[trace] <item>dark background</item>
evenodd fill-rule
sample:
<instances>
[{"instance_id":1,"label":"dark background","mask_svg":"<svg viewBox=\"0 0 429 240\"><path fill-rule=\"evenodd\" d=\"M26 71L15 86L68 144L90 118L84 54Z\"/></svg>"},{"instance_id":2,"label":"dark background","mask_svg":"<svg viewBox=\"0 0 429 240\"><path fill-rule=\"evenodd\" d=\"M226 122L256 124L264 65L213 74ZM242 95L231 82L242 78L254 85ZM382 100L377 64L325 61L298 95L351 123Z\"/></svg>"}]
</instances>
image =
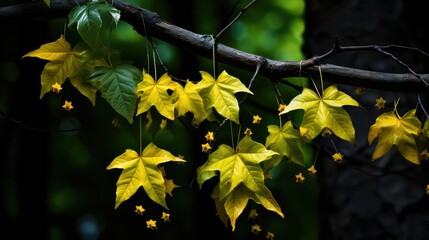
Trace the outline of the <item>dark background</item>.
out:
<instances>
[{"instance_id":1,"label":"dark background","mask_svg":"<svg viewBox=\"0 0 429 240\"><path fill-rule=\"evenodd\" d=\"M116 114L98 94L95 107L66 83L60 96L49 92L40 100L40 74L46 61L34 58L21 58L27 53L57 39L61 34L66 33L73 45L78 42L72 30L66 28L66 19L46 20L0 23L0 152L1 200L4 235L11 235L17 239L28 235L43 239L205 239L209 236L220 239L265 239L267 231L273 232L276 239L427 239L428 203L424 191L427 180L425 168L418 168L391 154L373 165L369 163L371 149L364 151L367 146L363 138L378 112L372 107L379 95L388 100L387 108L392 107L392 99L401 96L401 107L415 107L415 95L404 96L383 91L372 91L358 100L366 105L369 113L364 120L360 112L351 112L361 131L356 134L360 148L352 149L347 145L337 144L349 158L343 165L333 164L329 156L332 149L326 148L317 163L319 174L315 177L307 177L303 184L296 184L294 175L306 169L284 162L272 172L273 180L267 184L286 215L285 220L251 202L237 221L237 228L234 232L224 226L215 214L215 207L210 195L215 182L207 182L201 190L194 179L196 168L207 159L199 150L207 130L212 130L214 126L207 123L191 134L178 124L172 124L166 132L158 136L159 145L177 154L183 154L189 163L166 169L180 187L173 190L173 197L166 195L172 222L163 223L159 218L164 209L151 202L140 190L130 199L114 210L116 185L121 170L105 170L109 163L128 148L138 149L138 131L134 126L115 128L111 123ZM330 49L336 35L344 45L399 44L428 50L428 37L423 10L428 8L424 1L362 1L272 0L256 2L222 37L219 42L241 50L279 60L300 60L324 53ZM164 19L197 33L214 34L228 21L231 11L237 14L248 2L242 1L234 8L235 1L213 1L135 0L130 2L158 13ZM258 77L252 90L257 97L249 97L241 109L240 119L244 127L251 126L252 114L262 116L263 124L252 127L254 140L265 142L267 124L279 124L276 116L277 104L272 87L267 84L267 79ZM199 69L212 73L212 62L155 39L163 62L174 76L195 80ZM120 23L112 35L112 46L122 50L122 58L133 61L135 66L142 68L146 59L147 42L125 23ZM405 71L393 61L372 52L355 52L329 58L327 62L371 70L399 72ZM427 70L427 59L408 52L396 52L419 73ZM224 69L247 84L253 74L220 64L219 68ZM288 102L297 92L282 85L282 95ZM72 99L75 108L68 113L61 108L64 99ZM146 229L146 221L150 218L158 220L158 230ZM255 207L260 215L256 220L247 219L247 211ZM250 225L261 224L262 232L257 236L250 233ZM310 165L314 161L312 149L306 147L306 162ZM141 205L147 210L142 217L134 213L135 205ZM0 7L25 1L2 1ZM340 86L341 90L352 92L352 88ZM229 130L225 129L227 133L224 137L228 143Z\"/></svg>"}]
</instances>

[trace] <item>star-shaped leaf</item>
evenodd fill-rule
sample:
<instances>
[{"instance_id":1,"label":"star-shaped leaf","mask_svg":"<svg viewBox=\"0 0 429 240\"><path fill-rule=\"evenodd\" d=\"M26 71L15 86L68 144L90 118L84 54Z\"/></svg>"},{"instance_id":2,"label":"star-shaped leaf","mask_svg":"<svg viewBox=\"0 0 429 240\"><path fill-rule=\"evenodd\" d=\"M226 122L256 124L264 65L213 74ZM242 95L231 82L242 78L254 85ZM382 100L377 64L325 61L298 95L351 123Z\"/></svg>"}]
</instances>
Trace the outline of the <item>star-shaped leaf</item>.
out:
<instances>
[{"instance_id":1,"label":"star-shaped leaf","mask_svg":"<svg viewBox=\"0 0 429 240\"><path fill-rule=\"evenodd\" d=\"M346 111L341 107L345 105L359 106L358 102L344 92L338 90L336 85L330 85L323 93L321 97L309 88L304 88L302 93L293 98L287 107L281 112L279 114L284 114L294 110L301 109L305 111L300 128L302 137L307 140L311 140L318 136L324 128L328 128L338 137L355 145L355 131L350 117Z\"/></svg>"},{"instance_id":2,"label":"star-shaped leaf","mask_svg":"<svg viewBox=\"0 0 429 240\"><path fill-rule=\"evenodd\" d=\"M82 53L89 48L84 44L79 44L72 49L71 45L65 39L64 35L61 35L60 38L53 42L44 44L39 48L24 55L23 57L35 57L49 61L44 68L41 75L41 86L40 98L52 90L52 87L55 83L62 84L69 78L69 79L73 78L83 64L84 60ZM90 95L89 97L93 103L93 99L92 100Z\"/></svg>"},{"instance_id":3,"label":"star-shaped leaf","mask_svg":"<svg viewBox=\"0 0 429 240\"><path fill-rule=\"evenodd\" d=\"M93 70L87 81L96 87L101 93L103 98L111 105L114 110L128 120L129 123L133 123L133 119L136 109L136 97L135 91L137 83L141 77L141 73L139 69L129 64L120 64L116 66L100 67Z\"/></svg>"},{"instance_id":4,"label":"star-shaped leaf","mask_svg":"<svg viewBox=\"0 0 429 240\"><path fill-rule=\"evenodd\" d=\"M236 221L243 211L247 205L249 199L252 199L255 203L263 205L266 209L278 213L281 217L285 217L280 207L272 195L272 194L266 186L263 186L259 194L251 191L241 182L225 199L220 199L220 191L219 184L216 186L211 196L215 201L215 203L218 215L226 227L229 219L232 227L232 231L234 231L236 225Z\"/></svg>"},{"instance_id":5,"label":"star-shaped leaf","mask_svg":"<svg viewBox=\"0 0 429 240\"><path fill-rule=\"evenodd\" d=\"M224 199L229 194L241 183L242 183L250 190L261 195L264 187L264 174L260 164L263 161L267 160L278 153L266 149L264 145L254 141L249 136L245 136L239 142L236 150L224 144L220 145L218 149L209 155L208 161L197 170L198 178L198 182L201 188L204 182L214 176L211 174L206 174L206 172L220 172L220 200Z\"/></svg>"},{"instance_id":6,"label":"star-shaped leaf","mask_svg":"<svg viewBox=\"0 0 429 240\"><path fill-rule=\"evenodd\" d=\"M210 113L210 108L215 108L218 113L224 117L239 124L239 107L238 102L234 94L240 92L244 92L249 94L253 94L239 79L230 75L224 70L218 77L216 81L208 72L200 71L202 78L202 80L196 84L200 95L202 96L207 113Z\"/></svg>"},{"instance_id":7,"label":"star-shaped leaf","mask_svg":"<svg viewBox=\"0 0 429 240\"><path fill-rule=\"evenodd\" d=\"M175 98L170 95L168 91L175 91L179 84L173 81L168 74L169 73L164 73L156 82L151 75L143 71L143 80L137 85L136 92L140 99L137 109L137 115L148 111L153 105L161 115L171 120L175 120L175 108L176 102L174 102Z\"/></svg>"},{"instance_id":8,"label":"star-shaped leaf","mask_svg":"<svg viewBox=\"0 0 429 240\"><path fill-rule=\"evenodd\" d=\"M378 136L378 142L372 157L372 160L376 160L384 155L395 145L403 157L414 164L420 164L419 159L419 152L417 148L417 144L415 138L418 134L421 126L421 122L415 115L416 110L412 109L406 113L402 118L394 111L381 114L370 128L368 135L368 141L370 145Z\"/></svg>"},{"instance_id":9,"label":"star-shaped leaf","mask_svg":"<svg viewBox=\"0 0 429 240\"><path fill-rule=\"evenodd\" d=\"M269 135L266 139L265 146L269 149L279 153L280 155L275 156L271 159L265 162L264 163L265 172L278 165L283 156L288 158L292 162L296 163L302 166L305 166L304 157L300 144L300 134L298 130L294 128L290 120L283 125L281 129L275 125L269 125L268 128Z\"/></svg>"},{"instance_id":10,"label":"star-shaped leaf","mask_svg":"<svg viewBox=\"0 0 429 240\"><path fill-rule=\"evenodd\" d=\"M107 168L108 170L116 168L123 169L117 183L116 199L115 208L116 208L123 202L127 200L142 186L149 197L155 202L167 209L168 209L165 199L166 191L165 180L158 165L164 163L172 161L177 162L186 162L186 161L175 156L165 150L158 148L155 144L151 143L146 146L141 155L139 155L136 151L128 149L122 154L114 159Z\"/></svg>"},{"instance_id":11,"label":"star-shaped leaf","mask_svg":"<svg viewBox=\"0 0 429 240\"><path fill-rule=\"evenodd\" d=\"M203 101L197 90L196 85L189 81L188 80L184 88L179 84L174 93L174 98L176 97L178 98L176 108L179 116L184 116L187 112L191 112L194 116L195 123L200 124L207 116L205 110Z\"/></svg>"}]
</instances>

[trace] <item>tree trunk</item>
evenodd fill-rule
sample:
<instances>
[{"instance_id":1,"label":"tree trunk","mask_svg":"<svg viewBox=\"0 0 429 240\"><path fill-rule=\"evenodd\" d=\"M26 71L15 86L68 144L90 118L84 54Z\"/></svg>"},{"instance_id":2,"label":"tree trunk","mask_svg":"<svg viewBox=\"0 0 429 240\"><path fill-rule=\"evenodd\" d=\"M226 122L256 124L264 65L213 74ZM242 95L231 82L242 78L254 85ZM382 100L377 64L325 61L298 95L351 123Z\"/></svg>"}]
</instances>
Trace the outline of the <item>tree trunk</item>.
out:
<instances>
[{"instance_id":1,"label":"tree trunk","mask_svg":"<svg viewBox=\"0 0 429 240\"><path fill-rule=\"evenodd\" d=\"M338 86L339 90L345 91L359 102L364 108L347 108L356 129L362 129L356 135L357 146L353 147L348 143L334 138L335 148L330 141L323 140L317 165L321 190L320 203L320 239L429 239L429 229L425 226L429 225L429 201L424 191L428 182L427 165L417 166L405 160L394 147L383 158L370 162L376 141L372 145L368 145L367 136L369 128L381 113L393 110L395 101L399 100L398 110L401 115L416 107L417 94L402 94L383 91L367 90L363 96L355 95L352 87ZM419 48L424 51L428 50L427 44L429 35L421 23L425 21L425 10L429 6L428 2L413 0L415 1L393 0L388 2L379 0L338 0L334 1L306 0L306 23L303 49L308 58L329 51L333 45L335 37L338 37L340 45L386 45L393 44ZM330 63L370 70L392 72L407 72L405 68L388 56L372 51L342 53L326 60ZM427 57L411 51L394 51L390 52L418 73L428 68ZM344 156L342 163L335 163L330 156L336 152L335 146ZM387 100L386 107L380 110L374 106L375 99L380 97ZM329 79L324 79L325 88L329 83Z\"/></svg>"}]
</instances>

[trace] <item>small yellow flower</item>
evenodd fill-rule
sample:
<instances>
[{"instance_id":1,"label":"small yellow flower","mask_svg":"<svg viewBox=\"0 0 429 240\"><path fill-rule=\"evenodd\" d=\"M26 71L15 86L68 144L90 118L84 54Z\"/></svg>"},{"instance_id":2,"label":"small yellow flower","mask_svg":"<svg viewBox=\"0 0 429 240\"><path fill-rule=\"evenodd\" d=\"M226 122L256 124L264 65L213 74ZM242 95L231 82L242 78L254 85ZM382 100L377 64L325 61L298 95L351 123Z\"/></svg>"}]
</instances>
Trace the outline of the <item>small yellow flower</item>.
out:
<instances>
[{"instance_id":1,"label":"small yellow flower","mask_svg":"<svg viewBox=\"0 0 429 240\"><path fill-rule=\"evenodd\" d=\"M284 111L287 105L285 104L280 104L278 110L278 112L280 112Z\"/></svg>"},{"instance_id":2,"label":"small yellow flower","mask_svg":"<svg viewBox=\"0 0 429 240\"><path fill-rule=\"evenodd\" d=\"M56 83L52 85L52 89L54 93L59 93L62 89L61 85L60 84L56 82Z\"/></svg>"},{"instance_id":3,"label":"small yellow flower","mask_svg":"<svg viewBox=\"0 0 429 240\"><path fill-rule=\"evenodd\" d=\"M299 173L296 175L295 174L296 182L297 183L304 183L302 182L306 179L305 178L302 174L301 172Z\"/></svg>"},{"instance_id":4,"label":"small yellow flower","mask_svg":"<svg viewBox=\"0 0 429 240\"><path fill-rule=\"evenodd\" d=\"M70 102L66 100L65 101L65 102L63 106L62 107L67 111L71 111L69 110L73 109L72 103L70 100Z\"/></svg>"},{"instance_id":5,"label":"small yellow flower","mask_svg":"<svg viewBox=\"0 0 429 240\"><path fill-rule=\"evenodd\" d=\"M120 127L121 125L120 126L120 121L118 117L116 115L115 117L112 121L112 125L115 127Z\"/></svg>"},{"instance_id":6,"label":"small yellow flower","mask_svg":"<svg viewBox=\"0 0 429 240\"><path fill-rule=\"evenodd\" d=\"M328 128L326 126L322 131L321 133L323 137L328 137L332 135L332 131Z\"/></svg>"},{"instance_id":7,"label":"small yellow flower","mask_svg":"<svg viewBox=\"0 0 429 240\"><path fill-rule=\"evenodd\" d=\"M364 94L366 90L366 89L362 87L358 87L354 89L356 90L354 91L356 95L360 96Z\"/></svg>"},{"instance_id":8,"label":"small yellow flower","mask_svg":"<svg viewBox=\"0 0 429 240\"><path fill-rule=\"evenodd\" d=\"M424 160L428 160L429 158L429 152L426 148L425 150L423 150L420 154L421 159Z\"/></svg>"},{"instance_id":9,"label":"small yellow flower","mask_svg":"<svg viewBox=\"0 0 429 240\"><path fill-rule=\"evenodd\" d=\"M201 144L202 148L202 152L203 152L207 153L211 148L210 144L208 143L204 143L206 144Z\"/></svg>"},{"instance_id":10,"label":"small yellow flower","mask_svg":"<svg viewBox=\"0 0 429 240\"><path fill-rule=\"evenodd\" d=\"M315 175L317 171L318 170L316 170L314 165L311 166L311 167L307 169L310 175Z\"/></svg>"},{"instance_id":11,"label":"small yellow flower","mask_svg":"<svg viewBox=\"0 0 429 240\"><path fill-rule=\"evenodd\" d=\"M339 153L336 153L332 155L332 159L336 162L344 160L343 159L344 155L338 152Z\"/></svg>"},{"instance_id":12,"label":"small yellow flower","mask_svg":"<svg viewBox=\"0 0 429 240\"><path fill-rule=\"evenodd\" d=\"M255 219L258 215L257 211L255 210L257 209L251 209L248 216L248 220L250 218Z\"/></svg>"},{"instance_id":13,"label":"small yellow flower","mask_svg":"<svg viewBox=\"0 0 429 240\"><path fill-rule=\"evenodd\" d=\"M159 124L160 129L165 129L167 125L167 119L162 119L160 125Z\"/></svg>"},{"instance_id":14,"label":"small yellow flower","mask_svg":"<svg viewBox=\"0 0 429 240\"><path fill-rule=\"evenodd\" d=\"M156 221L153 220L151 219L147 221L146 220L147 228L153 229L157 229L156 225Z\"/></svg>"},{"instance_id":15,"label":"small yellow flower","mask_svg":"<svg viewBox=\"0 0 429 240\"><path fill-rule=\"evenodd\" d=\"M426 187L426 194L429 195L429 183Z\"/></svg>"},{"instance_id":16,"label":"small yellow flower","mask_svg":"<svg viewBox=\"0 0 429 240\"><path fill-rule=\"evenodd\" d=\"M206 140L209 142L214 140L214 133L210 131L209 130L205 136Z\"/></svg>"},{"instance_id":17,"label":"small yellow flower","mask_svg":"<svg viewBox=\"0 0 429 240\"><path fill-rule=\"evenodd\" d=\"M162 214L161 219L165 221L164 222L170 221L170 214L168 213L162 212Z\"/></svg>"},{"instance_id":18,"label":"small yellow flower","mask_svg":"<svg viewBox=\"0 0 429 240\"><path fill-rule=\"evenodd\" d=\"M270 232L267 232L267 234L266 239L269 240L273 240L274 238L274 234Z\"/></svg>"},{"instance_id":19,"label":"small yellow flower","mask_svg":"<svg viewBox=\"0 0 429 240\"><path fill-rule=\"evenodd\" d=\"M254 115L253 118L253 122L251 123L256 124L260 124L261 120L263 119L258 116L260 115Z\"/></svg>"},{"instance_id":20,"label":"small yellow flower","mask_svg":"<svg viewBox=\"0 0 429 240\"><path fill-rule=\"evenodd\" d=\"M261 230L260 226L258 224L254 224L256 225L251 226L251 232L254 234L258 234Z\"/></svg>"},{"instance_id":21,"label":"small yellow flower","mask_svg":"<svg viewBox=\"0 0 429 240\"><path fill-rule=\"evenodd\" d=\"M385 107L386 100L381 97L377 99L376 98L376 102L375 106L380 110L380 109Z\"/></svg>"},{"instance_id":22,"label":"small yellow flower","mask_svg":"<svg viewBox=\"0 0 429 240\"><path fill-rule=\"evenodd\" d=\"M251 136L253 134L251 130L252 129L246 128L246 131L245 129L244 134L247 136Z\"/></svg>"},{"instance_id":23,"label":"small yellow flower","mask_svg":"<svg viewBox=\"0 0 429 240\"><path fill-rule=\"evenodd\" d=\"M135 209L135 213L137 213L139 215L143 215L143 212L146 210L141 206L143 205L136 205Z\"/></svg>"}]
</instances>

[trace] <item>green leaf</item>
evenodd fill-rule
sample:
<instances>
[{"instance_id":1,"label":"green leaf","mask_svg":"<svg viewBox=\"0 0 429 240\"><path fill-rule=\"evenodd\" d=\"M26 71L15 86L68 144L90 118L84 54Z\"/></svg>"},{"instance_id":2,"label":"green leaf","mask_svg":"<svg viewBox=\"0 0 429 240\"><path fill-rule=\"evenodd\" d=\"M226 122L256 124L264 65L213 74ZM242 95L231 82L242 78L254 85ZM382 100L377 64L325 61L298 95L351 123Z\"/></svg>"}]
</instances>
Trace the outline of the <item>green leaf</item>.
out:
<instances>
[{"instance_id":1,"label":"green leaf","mask_svg":"<svg viewBox=\"0 0 429 240\"><path fill-rule=\"evenodd\" d=\"M111 5L104 1L90 1L86 4L81 6L77 6L70 11L69 18L69 22L68 26L71 27L75 24L77 25L77 30L79 34L82 38L90 47L95 48L99 48L107 45L108 37L102 35L102 31L110 31L110 27L113 22L117 25L120 19L120 11Z\"/></svg>"},{"instance_id":2,"label":"green leaf","mask_svg":"<svg viewBox=\"0 0 429 240\"><path fill-rule=\"evenodd\" d=\"M141 78L141 73L139 69L131 65L126 64L122 64L112 67L96 67L89 77L88 81L98 89L106 100L112 107L117 112L129 121L129 123L132 123L136 108L136 97L135 90L137 83Z\"/></svg>"},{"instance_id":3,"label":"green leaf","mask_svg":"<svg viewBox=\"0 0 429 240\"><path fill-rule=\"evenodd\" d=\"M49 8L50 6L50 4L51 0L44 0L44 1Z\"/></svg>"}]
</instances>

